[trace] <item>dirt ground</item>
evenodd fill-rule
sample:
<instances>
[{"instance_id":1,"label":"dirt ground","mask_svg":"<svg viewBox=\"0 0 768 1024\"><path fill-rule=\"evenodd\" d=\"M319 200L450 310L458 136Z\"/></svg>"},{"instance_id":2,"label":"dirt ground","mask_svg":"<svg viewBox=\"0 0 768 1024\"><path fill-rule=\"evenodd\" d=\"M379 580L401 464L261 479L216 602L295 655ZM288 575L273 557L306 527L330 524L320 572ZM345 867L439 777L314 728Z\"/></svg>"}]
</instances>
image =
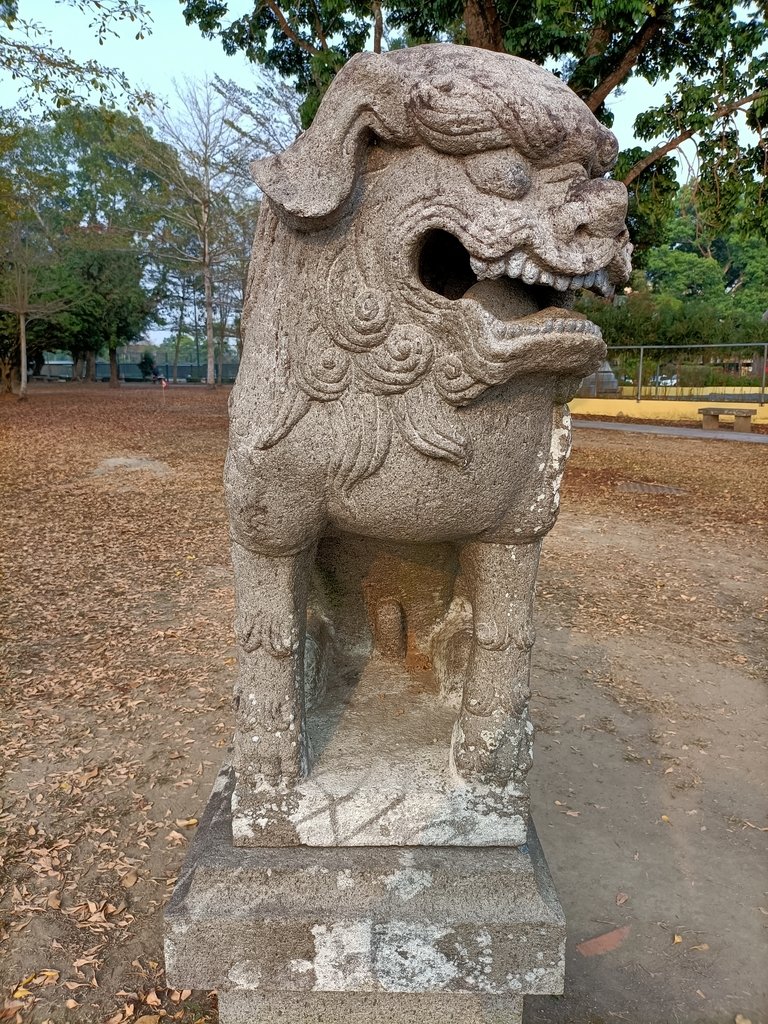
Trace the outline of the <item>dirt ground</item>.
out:
<instances>
[{"instance_id":1,"label":"dirt ground","mask_svg":"<svg viewBox=\"0 0 768 1024\"><path fill-rule=\"evenodd\" d=\"M214 995L167 989L162 968L161 915L230 736L233 671L232 596L221 482L226 435L226 392L178 389L34 387L29 402L0 401L0 633L5 652L0 700L0 1020L132 1024L216 1022ZM538 735L533 783L535 820L568 918L567 993L526 1000L525 1024L728 1024L768 1024L768 738L766 707L768 595L768 447L577 429L560 522L547 541L540 578L533 680Z\"/></svg>"}]
</instances>

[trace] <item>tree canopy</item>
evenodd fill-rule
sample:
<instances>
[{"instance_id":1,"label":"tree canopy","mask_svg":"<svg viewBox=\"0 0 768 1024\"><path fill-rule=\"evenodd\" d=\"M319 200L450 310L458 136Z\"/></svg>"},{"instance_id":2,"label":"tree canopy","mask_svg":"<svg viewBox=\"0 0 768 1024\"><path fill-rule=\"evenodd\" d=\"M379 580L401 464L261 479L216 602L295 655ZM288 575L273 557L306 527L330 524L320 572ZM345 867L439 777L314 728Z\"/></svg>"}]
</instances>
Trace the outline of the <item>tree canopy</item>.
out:
<instances>
[{"instance_id":1,"label":"tree canopy","mask_svg":"<svg viewBox=\"0 0 768 1024\"><path fill-rule=\"evenodd\" d=\"M768 307L768 241L764 238L745 234L739 211L725 230L713 231L702 221L693 202L694 185L680 189L673 202L671 213L664 227L664 242L647 250L643 269L636 270L626 294L611 304L585 295L581 307L600 325L608 346L646 345L664 347L679 347L692 344L738 344L747 348L768 343L768 323L762 318Z\"/></svg>"},{"instance_id":2,"label":"tree canopy","mask_svg":"<svg viewBox=\"0 0 768 1024\"><path fill-rule=\"evenodd\" d=\"M242 51L252 60L294 79L303 98L302 121L308 125L330 80L351 55L371 45L376 50L429 41L448 40L512 53L550 67L571 86L605 124L613 122L608 101L633 78L654 85L664 82L665 99L642 112L633 124L636 137L648 145L623 154L618 173L630 189L631 208L640 247L652 244L654 231L666 217L675 180L675 163L670 157L686 139L695 137L700 161L698 202L726 220L736 201L745 198L752 218L765 228L764 178L768 165L768 39L765 0L734 5L730 0L575 0L393 0L383 8L379 1L341 3L337 0L257 0L249 12L231 18L227 0L181 0L187 24L196 23L205 36L219 36L227 53ZM743 109L755 135L744 141L737 128L736 113Z\"/></svg>"}]
</instances>

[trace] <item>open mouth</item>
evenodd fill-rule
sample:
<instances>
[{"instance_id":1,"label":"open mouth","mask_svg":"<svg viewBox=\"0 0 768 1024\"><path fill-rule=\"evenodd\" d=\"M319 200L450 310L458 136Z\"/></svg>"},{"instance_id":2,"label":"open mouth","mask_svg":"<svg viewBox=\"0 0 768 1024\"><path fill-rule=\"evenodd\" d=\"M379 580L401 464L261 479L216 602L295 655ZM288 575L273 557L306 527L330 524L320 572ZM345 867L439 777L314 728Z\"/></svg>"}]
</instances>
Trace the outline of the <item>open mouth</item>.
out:
<instances>
[{"instance_id":1,"label":"open mouth","mask_svg":"<svg viewBox=\"0 0 768 1024\"><path fill-rule=\"evenodd\" d=\"M418 258L418 274L424 287L451 300L468 299L476 301L497 319L508 323L530 319L528 326L533 329L535 323L542 329L544 320L552 321L550 330L564 330L566 326L581 333L590 322L580 314L571 310L577 289L587 289L607 297L614 292L606 268L582 275L566 276L545 268L532 257L521 251L514 251L497 260L489 261L472 256L457 237L442 229L433 229L422 238Z\"/></svg>"}]
</instances>

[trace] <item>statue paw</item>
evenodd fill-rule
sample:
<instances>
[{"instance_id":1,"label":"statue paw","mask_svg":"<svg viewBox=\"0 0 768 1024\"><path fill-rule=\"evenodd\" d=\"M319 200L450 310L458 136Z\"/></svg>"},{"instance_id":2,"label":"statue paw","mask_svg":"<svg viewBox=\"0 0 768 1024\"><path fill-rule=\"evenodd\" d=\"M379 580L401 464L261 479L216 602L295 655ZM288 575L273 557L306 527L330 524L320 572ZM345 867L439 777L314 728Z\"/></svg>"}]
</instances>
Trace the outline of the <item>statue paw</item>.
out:
<instances>
[{"instance_id":1,"label":"statue paw","mask_svg":"<svg viewBox=\"0 0 768 1024\"><path fill-rule=\"evenodd\" d=\"M505 785L511 780L523 777L529 765L527 758L521 756L521 724L518 719L510 722L504 718L500 721L498 716L475 715L462 711L455 725L452 743L452 760L458 772L463 778L493 785Z\"/></svg>"}]
</instances>

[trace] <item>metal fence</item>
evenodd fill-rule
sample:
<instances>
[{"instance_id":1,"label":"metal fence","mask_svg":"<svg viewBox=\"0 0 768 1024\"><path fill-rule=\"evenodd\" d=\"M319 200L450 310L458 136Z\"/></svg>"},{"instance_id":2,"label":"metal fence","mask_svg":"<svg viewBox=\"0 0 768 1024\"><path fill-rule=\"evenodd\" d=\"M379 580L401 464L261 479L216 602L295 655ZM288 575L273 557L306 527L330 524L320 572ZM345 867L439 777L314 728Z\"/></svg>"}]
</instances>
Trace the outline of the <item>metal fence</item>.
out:
<instances>
[{"instance_id":1,"label":"metal fence","mask_svg":"<svg viewBox=\"0 0 768 1024\"><path fill-rule=\"evenodd\" d=\"M73 375L73 364L71 360L55 359L46 361L41 370L40 378L56 380L71 380ZM177 378L178 382L195 383L205 382L207 367L189 363L177 365ZM125 382L138 382L152 378L143 375L137 360L126 361L122 360L118 362L118 377ZM221 380L219 380L218 360L215 369L217 383L233 383L236 377L239 364L235 362L224 362L222 369ZM97 360L95 366L96 381L108 381L110 377L110 364L103 360ZM157 373L169 380L173 377L173 363L157 363L155 367Z\"/></svg>"},{"instance_id":2,"label":"metal fence","mask_svg":"<svg viewBox=\"0 0 768 1024\"><path fill-rule=\"evenodd\" d=\"M698 344L678 347L674 349L649 346L615 346L610 348L606 359L597 372L584 380L579 393L580 397L670 400L748 402L763 405L766 401L766 372L768 364L768 343L752 347L737 344L713 345Z\"/></svg>"}]
</instances>

